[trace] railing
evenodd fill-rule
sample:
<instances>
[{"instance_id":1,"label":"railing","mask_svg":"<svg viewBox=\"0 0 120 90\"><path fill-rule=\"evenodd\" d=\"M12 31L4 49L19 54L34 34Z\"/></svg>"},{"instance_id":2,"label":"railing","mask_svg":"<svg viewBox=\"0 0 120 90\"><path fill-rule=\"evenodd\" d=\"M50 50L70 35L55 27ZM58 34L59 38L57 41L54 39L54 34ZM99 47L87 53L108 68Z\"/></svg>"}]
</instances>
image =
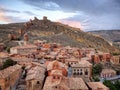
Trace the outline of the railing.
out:
<instances>
[{"instance_id":1,"label":"railing","mask_svg":"<svg viewBox=\"0 0 120 90\"><path fill-rule=\"evenodd\" d=\"M120 75L118 75L114 77L102 78L100 78L100 81L103 82L104 80L108 80L113 81L119 79L120 79Z\"/></svg>"}]
</instances>

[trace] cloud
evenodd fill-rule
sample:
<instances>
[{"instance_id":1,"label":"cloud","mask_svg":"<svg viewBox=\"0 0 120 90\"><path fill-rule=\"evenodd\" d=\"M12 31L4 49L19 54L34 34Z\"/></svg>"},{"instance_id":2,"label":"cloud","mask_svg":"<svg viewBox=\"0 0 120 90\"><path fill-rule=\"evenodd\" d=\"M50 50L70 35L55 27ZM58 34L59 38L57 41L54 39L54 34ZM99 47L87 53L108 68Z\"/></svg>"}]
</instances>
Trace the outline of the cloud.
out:
<instances>
[{"instance_id":1,"label":"cloud","mask_svg":"<svg viewBox=\"0 0 120 90\"><path fill-rule=\"evenodd\" d=\"M120 7L120 1L118 0L33 0L35 1L31 0L23 0L24 2L30 5L40 8L51 10L59 10L66 11L70 12L83 11L90 14L97 15L95 14L99 15L100 13L100 15L106 13L111 13L111 9L113 13L114 12L117 12Z\"/></svg>"},{"instance_id":2,"label":"cloud","mask_svg":"<svg viewBox=\"0 0 120 90\"><path fill-rule=\"evenodd\" d=\"M48 10L56 10L60 9L59 5L54 2L51 0L34 0L36 1L28 0L22 0L24 3L34 6L38 8L40 8Z\"/></svg>"},{"instance_id":3,"label":"cloud","mask_svg":"<svg viewBox=\"0 0 120 90\"><path fill-rule=\"evenodd\" d=\"M80 28L82 31L82 27L80 22L68 20L60 19L62 20L57 20L57 21L62 23L65 24L66 24L73 27Z\"/></svg>"},{"instance_id":4,"label":"cloud","mask_svg":"<svg viewBox=\"0 0 120 90\"><path fill-rule=\"evenodd\" d=\"M74 25L76 27L74 24L75 23L79 26L78 24L80 23L80 24L83 28L83 29L87 30L91 30L108 29L120 29L120 17L119 19L120 13L120 0L20 0L19 2L23 1L22 2L22 4L25 9L20 12L16 10L13 10L4 8L0 8L3 12L1 16L2 18L3 19L8 21L11 20L19 22L17 20L23 21L29 18L30 17L36 16L40 17L44 15L50 17L50 19L55 21L56 20L63 20L60 22L66 22L66 23ZM30 10L27 8L24 7L30 6L31 8ZM3 0L1 1L5 3L7 3ZM13 7L15 7L14 4ZM40 15L35 15L38 14ZM9 2L8 3L9 5ZM5 14L6 13L8 14ZM12 13L14 14L11 14ZM7 16L8 15L10 16Z\"/></svg>"},{"instance_id":5,"label":"cloud","mask_svg":"<svg viewBox=\"0 0 120 90\"><path fill-rule=\"evenodd\" d=\"M25 14L32 15L37 15L32 12L28 11L24 11Z\"/></svg>"},{"instance_id":6,"label":"cloud","mask_svg":"<svg viewBox=\"0 0 120 90\"><path fill-rule=\"evenodd\" d=\"M77 13L75 12L79 13L74 15L75 16L69 17L64 18L64 22L66 19L66 21L68 24L71 22L67 22L67 21L71 21L80 22L81 24L81 26L83 26L85 30L90 30L97 29L95 30L104 29L115 29L120 28L120 22L119 24L120 18L119 19L120 13L120 0L33 0L35 1L31 0L21 0L25 3L38 8L38 9L42 9L54 11L58 10L60 11L72 13ZM62 20L62 19L63 18L59 19Z\"/></svg>"},{"instance_id":7,"label":"cloud","mask_svg":"<svg viewBox=\"0 0 120 90\"><path fill-rule=\"evenodd\" d=\"M6 13L10 12L11 13L20 13L20 11L8 9L6 8L0 7L0 11L4 11Z\"/></svg>"},{"instance_id":8,"label":"cloud","mask_svg":"<svg viewBox=\"0 0 120 90\"><path fill-rule=\"evenodd\" d=\"M10 12L15 13L20 13L17 11L3 8L0 7L0 22L3 23L9 23L18 22L22 22L26 20L19 18L21 17L10 16L6 13L12 13Z\"/></svg>"},{"instance_id":9,"label":"cloud","mask_svg":"<svg viewBox=\"0 0 120 90\"><path fill-rule=\"evenodd\" d=\"M5 23L6 21L6 23L11 21L7 16L6 18L5 12L1 10L0 11L0 21Z\"/></svg>"},{"instance_id":10,"label":"cloud","mask_svg":"<svg viewBox=\"0 0 120 90\"><path fill-rule=\"evenodd\" d=\"M11 16L7 16L7 18L10 18L10 22L8 23L16 23L19 22L17 23L24 22L28 21L19 17Z\"/></svg>"}]
</instances>

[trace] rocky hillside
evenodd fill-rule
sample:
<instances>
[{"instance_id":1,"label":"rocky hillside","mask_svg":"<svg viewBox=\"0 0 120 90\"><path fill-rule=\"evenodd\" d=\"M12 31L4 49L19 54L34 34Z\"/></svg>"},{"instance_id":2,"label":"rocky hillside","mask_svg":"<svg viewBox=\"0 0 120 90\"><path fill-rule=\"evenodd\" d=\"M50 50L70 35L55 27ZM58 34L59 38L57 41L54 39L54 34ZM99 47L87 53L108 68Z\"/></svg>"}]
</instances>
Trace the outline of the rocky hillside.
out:
<instances>
[{"instance_id":1,"label":"rocky hillside","mask_svg":"<svg viewBox=\"0 0 120 90\"><path fill-rule=\"evenodd\" d=\"M19 29L23 30L24 33L23 34L27 32L31 41L38 39L43 40L47 40L49 42L56 42L61 44L65 46L68 45L76 47L91 47L100 50L109 52L110 51L114 51L116 50L115 47L112 46L106 41L102 38L96 35L95 35L81 31L80 29L71 27L67 25L62 24L58 22L53 22L47 19L47 17L44 17L43 20L38 20L36 17L34 20L30 20L29 22L24 23L8 24L0 25L0 42L4 42L7 45L11 45L11 46L16 42L14 41L10 41L8 38L8 34L13 34L17 36L18 32ZM20 39L22 39L21 37Z\"/></svg>"},{"instance_id":2,"label":"rocky hillside","mask_svg":"<svg viewBox=\"0 0 120 90\"><path fill-rule=\"evenodd\" d=\"M99 35L110 41L114 41L112 42L116 41L120 41L120 30L102 30L98 31L91 31L91 33Z\"/></svg>"}]
</instances>

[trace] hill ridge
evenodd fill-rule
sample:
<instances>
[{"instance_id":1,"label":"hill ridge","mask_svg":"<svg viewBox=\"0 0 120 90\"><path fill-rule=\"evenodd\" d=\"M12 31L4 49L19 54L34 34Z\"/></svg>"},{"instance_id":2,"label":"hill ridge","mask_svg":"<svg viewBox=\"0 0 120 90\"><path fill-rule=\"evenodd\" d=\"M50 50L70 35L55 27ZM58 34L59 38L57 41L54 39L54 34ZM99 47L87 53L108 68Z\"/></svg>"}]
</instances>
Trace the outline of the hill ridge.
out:
<instances>
[{"instance_id":1,"label":"hill ridge","mask_svg":"<svg viewBox=\"0 0 120 90\"><path fill-rule=\"evenodd\" d=\"M29 32L29 37L31 41L35 40L36 39L44 40L44 39L48 41L49 42L54 42L59 43L65 45L69 45L73 47L86 47L95 48L95 49L107 52L116 51L115 47L112 46L101 37L95 36L89 33L81 31L81 30L77 28L71 27L67 25L62 24L57 22L53 22L47 19L47 17L44 17L43 20L40 20L36 18L34 20L30 20L29 22L24 23L10 24L4 25L0 25L0 34L0 38L4 40L0 40L1 41L7 40L8 38L8 33L12 33L11 32L18 36L18 32L20 29L24 32ZM11 43L10 40L9 42L5 42L7 45ZM5 31L6 32L2 32L1 34L1 31Z\"/></svg>"}]
</instances>

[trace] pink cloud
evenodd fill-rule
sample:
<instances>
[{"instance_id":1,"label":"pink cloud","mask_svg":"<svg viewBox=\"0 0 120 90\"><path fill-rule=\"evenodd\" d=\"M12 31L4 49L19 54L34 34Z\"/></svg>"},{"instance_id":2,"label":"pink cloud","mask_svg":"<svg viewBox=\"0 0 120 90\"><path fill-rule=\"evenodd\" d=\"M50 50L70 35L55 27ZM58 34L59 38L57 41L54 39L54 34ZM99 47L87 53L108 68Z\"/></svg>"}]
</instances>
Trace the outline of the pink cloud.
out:
<instances>
[{"instance_id":1,"label":"pink cloud","mask_svg":"<svg viewBox=\"0 0 120 90\"><path fill-rule=\"evenodd\" d=\"M0 7L0 22L8 23L12 21L6 16L6 15L3 9Z\"/></svg>"},{"instance_id":2,"label":"pink cloud","mask_svg":"<svg viewBox=\"0 0 120 90\"><path fill-rule=\"evenodd\" d=\"M72 27L79 28L82 30L82 26L80 22L76 21L66 20L57 20L57 21L62 23L65 24L66 24Z\"/></svg>"}]
</instances>

